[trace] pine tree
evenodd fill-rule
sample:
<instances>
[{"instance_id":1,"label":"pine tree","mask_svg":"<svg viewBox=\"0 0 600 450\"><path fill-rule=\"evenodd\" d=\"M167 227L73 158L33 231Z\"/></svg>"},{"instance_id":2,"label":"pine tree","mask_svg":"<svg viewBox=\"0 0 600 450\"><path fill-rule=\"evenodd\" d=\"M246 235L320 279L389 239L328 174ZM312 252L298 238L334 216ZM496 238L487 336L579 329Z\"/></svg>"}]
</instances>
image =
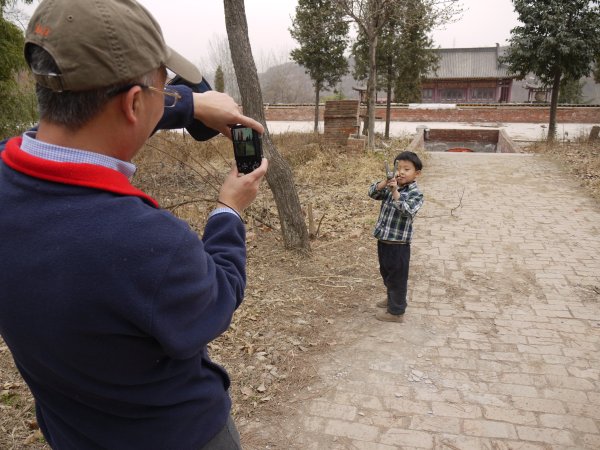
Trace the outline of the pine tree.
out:
<instances>
[{"instance_id":1,"label":"pine tree","mask_svg":"<svg viewBox=\"0 0 600 450\"><path fill-rule=\"evenodd\" d=\"M13 5L15 1L0 0L0 106L0 139L15 135L23 131L36 120L36 110L32 83L17 83L18 73L26 68L23 52L24 40L23 32L5 17L8 7ZM26 3L31 3L31 0L26 0Z\"/></svg>"},{"instance_id":2,"label":"pine tree","mask_svg":"<svg viewBox=\"0 0 600 450\"><path fill-rule=\"evenodd\" d=\"M405 4L405 13L403 18L400 22L400 37L398 42L396 62L398 70L396 76L396 82L394 86L394 97L396 102L409 103L420 103L422 98L421 80L427 72L437 68L439 58L433 48L433 41L428 35L434 24L430 9L420 0L407 0Z\"/></svg>"},{"instance_id":3,"label":"pine tree","mask_svg":"<svg viewBox=\"0 0 600 450\"><path fill-rule=\"evenodd\" d=\"M583 103L583 87L585 82L581 80L576 80L569 78L563 78L560 85L559 97L558 102L562 104L579 104Z\"/></svg>"},{"instance_id":4,"label":"pine tree","mask_svg":"<svg viewBox=\"0 0 600 450\"><path fill-rule=\"evenodd\" d=\"M299 0L292 26L289 31L292 37L299 43L300 47L291 51L291 58L303 67L312 80L315 91L315 106L314 131L318 132L319 108L319 95L322 90L334 87L348 71L348 64L344 54L348 41L348 24L342 20L338 11L331 0Z\"/></svg>"},{"instance_id":5,"label":"pine tree","mask_svg":"<svg viewBox=\"0 0 600 450\"><path fill-rule=\"evenodd\" d=\"M374 148L375 96L379 70L377 54L380 38L386 26L391 22L402 20L403 6L411 4L409 0L332 0L337 6L341 14L353 21L365 38L368 52L367 67L368 67L367 88L368 134L368 148ZM457 0L420 0L425 8L429 12L432 25L439 25L448 21L460 10Z\"/></svg>"},{"instance_id":6,"label":"pine tree","mask_svg":"<svg viewBox=\"0 0 600 450\"><path fill-rule=\"evenodd\" d=\"M215 90L219 92L225 92L225 84L224 73L222 69L221 65L219 65L216 70L215 73L215 77L214 82L215 86Z\"/></svg>"},{"instance_id":7,"label":"pine tree","mask_svg":"<svg viewBox=\"0 0 600 450\"><path fill-rule=\"evenodd\" d=\"M385 88L387 95L387 103L385 137L389 138L390 116L390 104L392 100L392 93L396 102L415 103L421 101L421 79L427 71L436 67L438 58L433 49L433 40L427 35L431 30L434 23L434 13L431 4L427 4L420 0L404 0L393 5L394 10L389 12L389 19L382 29L378 41L376 56L377 74L377 90ZM352 49L355 60L354 77L359 80L368 79L369 67L368 42L364 34L359 31L358 38Z\"/></svg>"}]
</instances>

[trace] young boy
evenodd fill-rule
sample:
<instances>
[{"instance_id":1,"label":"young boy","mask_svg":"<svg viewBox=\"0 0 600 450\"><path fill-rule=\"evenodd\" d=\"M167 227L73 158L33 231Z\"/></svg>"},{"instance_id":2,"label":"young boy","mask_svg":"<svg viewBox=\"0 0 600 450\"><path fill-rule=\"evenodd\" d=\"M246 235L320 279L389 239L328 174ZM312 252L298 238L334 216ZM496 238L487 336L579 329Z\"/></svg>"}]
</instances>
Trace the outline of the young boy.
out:
<instances>
[{"instance_id":1,"label":"young boy","mask_svg":"<svg viewBox=\"0 0 600 450\"><path fill-rule=\"evenodd\" d=\"M379 217L372 234L378 239L378 255L381 275L387 290L387 299L378 302L376 306L387 309L376 314L376 320L391 322L402 322L404 313L407 306L407 284L409 272L410 250L410 244L412 236L412 223L416 214L423 204L423 195L417 186L416 179L420 174L422 169L422 162L414 152L403 151L393 160L396 171L392 178L374 183L370 186L368 194L371 198L382 201Z\"/></svg>"}]
</instances>

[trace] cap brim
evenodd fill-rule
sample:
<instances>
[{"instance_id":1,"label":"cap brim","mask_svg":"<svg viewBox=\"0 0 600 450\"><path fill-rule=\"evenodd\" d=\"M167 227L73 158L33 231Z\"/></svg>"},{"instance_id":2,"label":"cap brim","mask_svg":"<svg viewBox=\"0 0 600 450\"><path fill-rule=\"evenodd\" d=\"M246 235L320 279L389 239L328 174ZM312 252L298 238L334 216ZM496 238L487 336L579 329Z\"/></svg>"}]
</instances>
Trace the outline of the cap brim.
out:
<instances>
[{"instance_id":1,"label":"cap brim","mask_svg":"<svg viewBox=\"0 0 600 450\"><path fill-rule=\"evenodd\" d=\"M190 83L197 84L202 81L202 75L198 68L188 60L178 53L169 47L167 47L169 53L165 62L164 63L166 67L176 74L179 75Z\"/></svg>"}]
</instances>

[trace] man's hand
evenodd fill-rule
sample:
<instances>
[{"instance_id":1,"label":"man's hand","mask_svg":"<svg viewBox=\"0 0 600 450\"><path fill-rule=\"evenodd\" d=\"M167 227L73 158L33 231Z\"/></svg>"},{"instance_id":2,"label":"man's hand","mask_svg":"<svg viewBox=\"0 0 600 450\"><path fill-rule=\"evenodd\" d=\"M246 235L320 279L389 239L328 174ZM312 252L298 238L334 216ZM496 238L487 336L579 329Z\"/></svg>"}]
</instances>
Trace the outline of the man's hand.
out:
<instances>
[{"instance_id":1,"label":"man's hand","mask_svg":"<svg viewBox=\"0 0 600 450\"><path fill-rule=\"evenodd\" d=\"M237 124L241 124L254 129L262 134L265 128L257 121L241 114L239 106L236 103L229 95L215 91L208 91L203 93L193 93L194 117L202 122L207 126L222 133L224 135L231 139L231 133L229 125Z\"/></svg>"},{"instance_id":2,"label":"man's hand","mask_svg":"<svg viewBox=\"0 0 600 450\"><path fill-rule=\"evenodd\" d=\"M220 190L218 199L223 205L231 207L240 213L248 207L254 200L258 192L261 180L267 172L268 160L264 157L260 166L252 172L244 175L240 175L235 164L233 164L232 169L226 178Z\"/></svg>"}]
</instances>

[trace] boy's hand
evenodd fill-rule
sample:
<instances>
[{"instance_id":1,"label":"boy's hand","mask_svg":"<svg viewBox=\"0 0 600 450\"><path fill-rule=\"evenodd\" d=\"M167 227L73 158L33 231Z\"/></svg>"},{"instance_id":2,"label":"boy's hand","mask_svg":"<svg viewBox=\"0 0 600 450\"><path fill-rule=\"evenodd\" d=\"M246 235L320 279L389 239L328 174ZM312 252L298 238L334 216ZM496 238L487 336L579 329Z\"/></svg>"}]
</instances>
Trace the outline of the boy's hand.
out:
<instances>
[{"instance_id":1,"label":"boy's hand","mask_svg":"<svg viewBox=\"0 0 600 450\"><path fill-rule=\"evenodd\" d=\"M400 198L400 194L398 188L398 183L396 178L395 177L389 180L388 181L387 186L391 193L392 193L392 197L394 200L398 200Z\"/></svg>"}]
</instances>

